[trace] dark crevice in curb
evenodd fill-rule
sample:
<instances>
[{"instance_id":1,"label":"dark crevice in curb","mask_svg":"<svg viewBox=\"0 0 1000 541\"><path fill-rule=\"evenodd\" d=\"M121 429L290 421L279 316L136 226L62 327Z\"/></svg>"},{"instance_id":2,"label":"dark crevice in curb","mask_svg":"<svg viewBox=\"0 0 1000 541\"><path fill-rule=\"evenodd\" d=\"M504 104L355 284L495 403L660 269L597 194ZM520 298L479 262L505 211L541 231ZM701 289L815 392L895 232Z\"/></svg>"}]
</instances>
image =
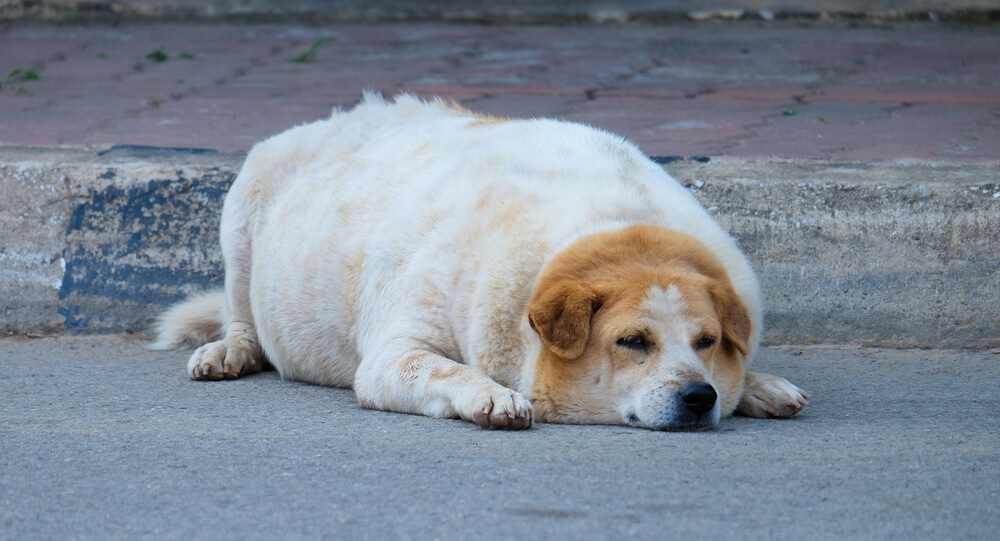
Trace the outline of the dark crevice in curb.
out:
<instances>
[{"instance_id":1,"label":"dark crevice in curb","mask_svg":"<svg viewBox=\"0 0 1000 541\"><path fill-rule=\"evenodd\" d=\"M146 159L151 158L161 158L166 156L181 155L193 155L216 154L219 152L214 149L195 148L167 147L159 147L139 145L114 145L108 149L98 152L97 156L106 157L126 157Z\"/></svg>"}]
</instances>

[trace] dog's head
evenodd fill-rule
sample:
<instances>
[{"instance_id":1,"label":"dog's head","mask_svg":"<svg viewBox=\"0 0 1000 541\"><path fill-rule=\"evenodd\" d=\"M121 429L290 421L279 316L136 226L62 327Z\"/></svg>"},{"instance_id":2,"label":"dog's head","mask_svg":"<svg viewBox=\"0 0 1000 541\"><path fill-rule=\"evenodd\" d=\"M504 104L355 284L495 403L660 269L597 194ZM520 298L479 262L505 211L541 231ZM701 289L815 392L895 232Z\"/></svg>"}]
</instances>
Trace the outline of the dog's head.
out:
<instances>
[{"instance_id":1,"label":"dog's head","mask_svg":"<svg viewBox=\"0 0 1000 541\"><path fill-rule=\"evenodd\" d=\"M742 392L744 369L742 360L748 353L752 322L719 261L703 244L687 234L655 227L637 226L587 237L557 256L546 268L535 287L529 308L529 322L545 346L538 360L532 401L539 419L547 422L625 424L655 429L692 430L715 427L722 415L732 413Z\"/></svg>"}]
</instances>

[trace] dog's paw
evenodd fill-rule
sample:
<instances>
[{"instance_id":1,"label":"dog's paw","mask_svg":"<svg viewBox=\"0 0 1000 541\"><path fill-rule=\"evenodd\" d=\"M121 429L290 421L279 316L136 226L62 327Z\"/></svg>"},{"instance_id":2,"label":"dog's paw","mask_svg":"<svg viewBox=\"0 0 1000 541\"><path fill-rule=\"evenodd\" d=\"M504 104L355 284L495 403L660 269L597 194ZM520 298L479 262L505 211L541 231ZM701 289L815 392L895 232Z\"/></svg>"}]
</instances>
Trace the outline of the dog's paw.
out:
<instances>
[{"instance_id":1,"label":"dog's paw","mask_svg":"<svg viewBox=\"0 0 1000 541\"><path fill-rule=\"evenodd\" d=\"M782 377L752 372L746 375L744 394L737 408L738 413L748 416L760 418L789 418L795 415L805 406L810 395Z\"/></svg>"},{"instance_id":2,"label":"dog's paw","mask_svg":"<svg viewBox=\"0 0 1000 541\"><path fill-rule=\"evenodd\" d=\"M463 413L462 417L472 421L483 428L517 430L530 428L533 424L534 416L533 406L520 393L497 385L495 389L477 394L470 402L470 407Z\"/></svg>"},{"instance_id":3,"label":"dog's paw","mask_svg":"<svg viewBox=\"0 0 1000 541\"><path fill-rule=\"evenodd\" d=\"M254 352L252 344L236 339L229 338L203 345L196 350L188 361L187 370L191 380L210 380L237 379L246 368L254 363Z\"/></svg>"}]
</instances>

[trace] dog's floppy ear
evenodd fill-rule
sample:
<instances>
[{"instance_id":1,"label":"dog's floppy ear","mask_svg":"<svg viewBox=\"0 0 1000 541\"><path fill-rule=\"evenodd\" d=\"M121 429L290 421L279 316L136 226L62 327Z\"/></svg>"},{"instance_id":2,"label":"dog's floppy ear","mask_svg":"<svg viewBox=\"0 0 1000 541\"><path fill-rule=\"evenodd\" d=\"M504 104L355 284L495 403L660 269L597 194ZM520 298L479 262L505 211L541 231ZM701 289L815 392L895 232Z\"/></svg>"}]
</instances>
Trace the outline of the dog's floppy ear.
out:
<instances>
[{"instance_id":1,"label":"dog's floppy ear","mask_svg":"<svg viewBox=\"0 0 1000 541\"><path fill-rule=\"evenodd\" d=\"M551 284L543 290L535 292L529 307L529 321L531 326L539 335L545 346L558 356L565 359L575 359L583 353L590 334L591 318L599 302L597 294L575 279L564 279Z\"/></svg>"},{"instance_id":2,"label":"dog's floppy ear","mask_svg":"<svg viewBox=\"0 0 1000 541\"><path fill-rule=\"evenodd\" d=\"M744 356L748 354L751 329L751 321L747 310L730 284L724 283L712 288L712 294L720 320L722 328L722 339L734 347Z\"/></svg>"}]
</instances>

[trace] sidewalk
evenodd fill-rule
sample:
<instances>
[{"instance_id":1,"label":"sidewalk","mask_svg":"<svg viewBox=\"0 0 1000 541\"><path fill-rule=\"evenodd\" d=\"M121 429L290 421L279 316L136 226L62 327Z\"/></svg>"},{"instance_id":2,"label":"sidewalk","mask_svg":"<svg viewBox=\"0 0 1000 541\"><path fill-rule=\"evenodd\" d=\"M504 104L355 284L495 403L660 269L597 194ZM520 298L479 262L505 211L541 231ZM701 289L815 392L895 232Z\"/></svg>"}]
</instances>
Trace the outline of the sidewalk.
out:
<instances>
[{"instance_id":1,"label":"sidewalk","mask_svg":"<svg viewBox=\"0 0 1000 541\"><path fill-rule=\"evenodd\" d=\"M721 23L673 26L490 26L437 24L327 25L320 26L177 23L59 26L24 22L0 29L0 72L35 69L37 80L12 79L0 92L0 145L104 149L117 144L244 151L257 141L294 125L326 116L334 106L349 107L365 88L451 98L477 111L514 116L553 116L595 125L629 136L651 155L848 160L1000 160L1000 58L997 54L998 31L990 27L967 28L915 23L855 28L840 24L799 27L793 24ZM322 39L307 62L294 62Z\"/></svg>"},{"instance_id":2,"label":"sidewalk","mask_svg":"<svg viewBox=\"0 0 1000 541\"><path fill-rule=\"evenodd\" d=\"M515 26L432 23L262 23L144 19L44 22L28 17L0 23L0 76L21 68L0 90L0 329L12 334L143 331L154 313L187 293L220 284L221 268L215 233L222 194L237 173L243 153L255 142L297 124L327 116L333 107L350 107L364 89L447 97L480 112L516 116L551 116L594 125L627 136L690 188L739 240L761 275L768 304L768 343L856 343L897 346L993 348L1000 345L1000 237L1000 33L994 27L874 19L861 21L755 20L729 21L720 16L701 22Z\"/></svg>"}]
</instances>

